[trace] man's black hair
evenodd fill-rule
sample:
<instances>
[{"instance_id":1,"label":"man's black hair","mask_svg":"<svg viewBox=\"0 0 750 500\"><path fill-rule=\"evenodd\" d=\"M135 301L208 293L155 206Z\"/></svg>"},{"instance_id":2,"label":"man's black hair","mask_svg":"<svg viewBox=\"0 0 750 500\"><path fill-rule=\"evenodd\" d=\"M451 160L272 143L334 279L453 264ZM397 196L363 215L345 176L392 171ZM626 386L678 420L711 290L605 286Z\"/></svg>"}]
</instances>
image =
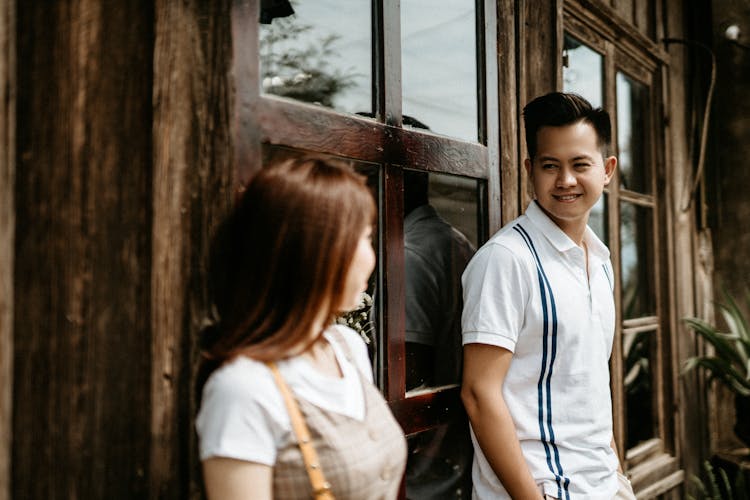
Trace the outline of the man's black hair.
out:
<instances>
[{"instance_id":1,"label":"man's black hair","mask_svg":"<svg viewBox=\"0 0 750 500\"><path fill-rule=\"evenodd\" d=\"M561 126L570 125L582 121L591 125L595 130L599 147L603 150L611 144L611 124L609 114L601 108L593 108L589 102L578 94L570 93L553 92L534 99L525 106L523 112L525 127L526 142L529 158L533 160L537 152L537 132L544 126Z\"/></svg>"}]
</instances>

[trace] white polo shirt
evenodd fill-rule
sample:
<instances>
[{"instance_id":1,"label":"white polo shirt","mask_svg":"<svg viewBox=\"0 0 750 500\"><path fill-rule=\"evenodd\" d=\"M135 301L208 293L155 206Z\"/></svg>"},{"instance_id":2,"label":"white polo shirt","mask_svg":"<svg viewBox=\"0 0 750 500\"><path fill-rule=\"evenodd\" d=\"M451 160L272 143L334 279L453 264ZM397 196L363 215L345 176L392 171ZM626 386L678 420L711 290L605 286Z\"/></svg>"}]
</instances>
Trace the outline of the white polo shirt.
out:
<instances>
[{"instance_id":1,"label":"white polo shirt","mask_svg":"<svg viewBox=\"0 0 750 500\"><path fill-rule=\"evenodd\" d=\"M612 417L608 362L612 346L615 319L612 272L608 249L588 227L584 237L589 253L587 278L585 253L543 212L536 202L532 202L524 214L498 232L478 251L463 274L464 306L462 317L463 344L478 343L500 346L514 353L502 390L505 401L513 418L522 450L532 475L548 495L563 499L595 499L612 498L617 490L617 458L610 446L612 435ZM475 454L473 467L474 499L510 498L484 456L472 431Z\"/></svg>"}]
</instances>

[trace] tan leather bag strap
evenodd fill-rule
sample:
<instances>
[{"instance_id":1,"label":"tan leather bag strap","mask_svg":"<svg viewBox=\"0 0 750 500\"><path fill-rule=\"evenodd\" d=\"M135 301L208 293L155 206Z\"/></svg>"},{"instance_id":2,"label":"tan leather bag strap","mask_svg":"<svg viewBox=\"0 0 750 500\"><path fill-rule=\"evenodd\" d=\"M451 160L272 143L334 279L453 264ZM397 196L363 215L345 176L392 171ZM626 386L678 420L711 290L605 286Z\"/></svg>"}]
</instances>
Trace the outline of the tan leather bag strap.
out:
<instances>
[{"instance_id":1,"label":"tan leather bag strap","mask_svg":"<svg viewBox=\"0 0 750 500\"><path fill-rule=\"evenodd\" d=\"M317 453L313 446L309 431L303 416L291 392L280 373L277 366L274 362L268 362L267 365L271 371L278 387L283 397L286 407L290 417L292 427L297 440L310 481L313 491L313 498L316 500L335 500L330 490L330 485L325 479Z\"/></svg>"}]
</instances>

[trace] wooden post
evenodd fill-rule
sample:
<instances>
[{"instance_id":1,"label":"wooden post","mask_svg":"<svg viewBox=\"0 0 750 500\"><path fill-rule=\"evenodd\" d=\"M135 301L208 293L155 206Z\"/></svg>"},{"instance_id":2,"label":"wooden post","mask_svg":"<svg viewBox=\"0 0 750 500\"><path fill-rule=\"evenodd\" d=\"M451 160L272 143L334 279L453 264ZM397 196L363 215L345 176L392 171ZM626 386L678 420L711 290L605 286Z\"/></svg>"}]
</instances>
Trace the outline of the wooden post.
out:
<instances>
[{"instance_id":1,"label":"wooden post","mask_svg":"<svg viewBox=\"0 0 750 500\"><path fill-rule=\"evenodd\" d=\"M14 2L17 10L17 44L20 63L16 68L17 110L16 228L14 296L14 380L12 466L12 498L143 498L147 488L149 388L149 293L150 255L151 109L153 33L153 13L149 2L100 2L96 0L72 0L68 2Z\"/></svg>"},{"instance_id":2,"label":"wooden post","mask_svg":"<svg viewBox=\"0 0 750 500\"><path fill-rule=\"evenodd\" d=\"M160 0L156 2L153 103L153 211L151 285L151 434L149 499L198 497L199 473L193 419L196 411L193 388L198 357L196 340L202 321L209 309L205 271L212 231L219 217L223 216L231 204L233 182L229 72L231 48L230 6L228 1L213 2Z\"/></svg>"},{"instance_id":3,"label":"wooden post","mask_svg":"<svg viewBox=\"0 0 750 500\"><path fill-rule=\"evenodd\" d=\"M15 211L14 191L15 179L15 28L15 1L7 0L0 3L0 500L11 500L11 467L13 368L13 302Z\"/></svg>"}]
</instances>

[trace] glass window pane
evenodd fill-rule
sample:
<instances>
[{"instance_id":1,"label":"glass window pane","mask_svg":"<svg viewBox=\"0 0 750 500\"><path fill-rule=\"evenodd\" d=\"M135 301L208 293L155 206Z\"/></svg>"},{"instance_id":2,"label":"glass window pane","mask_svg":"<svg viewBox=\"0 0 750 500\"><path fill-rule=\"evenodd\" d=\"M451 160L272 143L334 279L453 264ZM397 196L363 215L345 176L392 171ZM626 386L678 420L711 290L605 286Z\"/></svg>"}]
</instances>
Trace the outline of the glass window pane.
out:
<instances>
[{"instance_id":1,"label":"glass window pane","mask_svg":"<svg viewBox=\"0 0 750 500\"><path fill-rule=\"evenodd\" d=\"M603 103L603 82L602 77L603 59L601 55L571 36L566 35L564 41L564 51L566 64L563 68L563 91L577 93L588 100L595 107L601 107Z\"/></svg>"},{"instance_id":2,"label":"glass window pane","mask_svg":"<svg viewBox=\"0 0 750 500\"><path fill-rule=\"evenodd\" d=\"M478 201L484 185L475 179L409 170L404 170L404 220L406 315L406 379L407 397L434 387L460 383L462 357L460 321L462 306L461 274L476 249L480 221L484 214ZM472 451L465 414L461 412L460 417L435 429L409 437L409 456L406 475L406 498L469 498Z\"/></svg>"},{"instance_id":3,"label":"glass window pane","mask_svg":"<svg viewBox=\"0 0 750 500\"><path fill-rule=\"evenodd\" d=\"M656 308L654 274L654 258L653 209L649 207L643 207L627 202L621 202L621 226L620 230L621 244L620 261L622 277L622 313L623 319L630 319L647 316L656 315Z\"/></svg>"},{"instance_id":4,"label":"glass window pane","mask_svg":"<svg viewBox=\"0 0 750 500\"><path fill-rule=\"evenodd\" d=\"M414 117L435 132L470 141L478 141L476 46L476 15L474 2L458 2L450 0L402 0L401 5L402 81L403 114Z\"/></svg>"},{"instance_id":5,"label":"glass window pane","mask_svg":"<svg viewBox=\"0 0 750 500\"><path fill-rule=\"evenodd\" d=\"M471 498L471 469L473 450L469 435L468 419L464 413L459 419L430 430L409 436L407 442L409 451L405 478L407 499L447 499L458 500Z\"/></svg>"},{"instance_id":6,"label":"glass window pane","mask_svg":"<svg viewBox=\"0 0 750 500\"><path fill-rule=\"evenodd\" d=\"M592 208L590 215L588 224L600 240L606 244L608 244L608 226L607 193L603 193L599 200L597 202Z\"/></svg>"},{"instance_id":7,"label":"glass window pane","mask_svg":"<svg viewBox=\"0 0 750 500\"><path fill-rule=\"evenodd\" d=\"M648 101L647 88L642 84L632 80L623 74L618 72L616 80L617 92L617 135L619 168L621 187L633 191L644 193L651 193L651 167L647 152L648 122Z\"/></svg>"},{"instance_id":8,"label":"glass window pane","mask_svg":"<svg viewBox=\"0 0 750 500\"><path fill-rule=\"evenodd\" d=\"M626 449L630 449L640 443L656 436L657 427L654 403L654 387L653 382L655 373L656 331L649 331L629 332L625 331L623 335L623 351L625 371L624 383L626 394L627 430Z\"/></svg>"},{"instance_id":9,"label":"glass window pane","mask_svg":"<svg viewBox=\"0 0 750 500\"><path fill-rule=\"evenodd\" d=\"M295 12L292 16L273 18L271 24L260 24L260 56L262 91L268 93L319 104L349 113L362 112L372 112L371 81L371 13L370 2L366 0L321 0L291 3Z\"/></svg>"},{"instance_id":10,"label":"glass window pane","mask_svg":"<svg viewBox=\"0 0 750 500\"><path fill-rule=\"evenodd\" d=\"M476 248L478 202L478 184L476 180L447 175L404 170L404 219L406 315L406 391L458 383L460 379L461 351L461 337L460 322L462 299L460 277Z\"/></svg>"}]
</instances>

